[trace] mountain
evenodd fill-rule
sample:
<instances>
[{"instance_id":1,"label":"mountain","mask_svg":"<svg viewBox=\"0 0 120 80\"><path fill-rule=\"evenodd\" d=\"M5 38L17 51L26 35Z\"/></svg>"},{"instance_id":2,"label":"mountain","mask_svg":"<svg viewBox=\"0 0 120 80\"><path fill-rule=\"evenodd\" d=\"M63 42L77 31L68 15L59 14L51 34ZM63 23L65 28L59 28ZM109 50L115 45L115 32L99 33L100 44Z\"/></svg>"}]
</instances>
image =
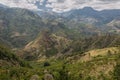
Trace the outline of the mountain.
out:
<instances>
[{"instance_id":1,"label":"mountain","mask_svg":"<svg viewBox=\"0 0 120 80\"><path fill-rule=\"evenodd\" d=\"M16 8L5 8L1 7L0 12L0 37L1 41L3 41L7 42L14 47L20 47L26 44L36 37L38 34L40 32L45 29L50 29L52 33L53 32L59 32L59 30L63 30L64 28L64 27L63 23L57 22L59 21L51 20L43 19L38 15L34 12L24 9Z\"/></svg>"},{"instance_id":2,"label":"mountain","mask_svg":"<svg viewBox=\"0 0 120 80\"><path fill-rule=\"evenodd\" d=\"M59 18L57 19L65 18L63 19L62 20L63 22L66 17L67 19L67 23L68 21L69 20L74 21L76 22L74 23L79 23L77 22L76 21L87 23L91 23L104 26L103 24L104 24L108 23L114 19L119 18L120 10L119 8L109 9L102 9L99 11L94 8L90 7L92 6L87 7L85 6L81 8L77 8L69 9L68 11L64 11L64 9L60 11L60 13L58 13L55 11L53 10L57 7L51 5L55 4L60 5L58 2L62 3L66 3L68 1L54 1L56 2L49 0L51 1L45 0L23 0L25 1L21 0L9 0L11 1L5 0L7 1L1 0L3 1L0 1L1 4L8 5L10 8L10 6L12 7L30 9L32 11L34 11L38 13L39 16L40 14L40 18L41 17L45 18L44 17L48 19L54 19ZM108 2L110 3L106 3L106 5L109 4L111 4L112 1ZM79 1L76 1L74 2L77 4L76 2L78 2L78 4L80 4ZM13 4L7 4L8 2L11 3ZM86 4L86 1L82 1L85 2ZM104 1L99 1L102 2ZM72 0L71 2L73 2ZM59 11L59 7L58 10ZM75 24L77 25L79 24ZM74 24L73 26L75 26Z\"/></svg>"},{"instance_id":3,"label":"mountain","mask_svg":"<svg viewBox=\"0 0 120 80\"><path fill-rule=\"evenodd\" d=\"M30 64L32 68L29 68L25 66L23 67L19 66L9 66L9 67L2 64L2 68L0 65L0 71L2 74L0 75L0 79L5 80L5 79L9 79L13 80L20 79L32 80L36 79L37 80L42 79L49 80L47 79L53 80L51 79L60 80L76 80L83 79L87 80L92 79L102 79L100 80L106 79L119 80L119 76L120 62L119 64L120 58L119 59L120 53L120 48L118 47L111 47L107 48L97 49L91 50L89 51L84 53L84 55L78 54L71 55L67 55L61 58L57 59L52 58L50 59L39 61L30 61ZM12 59L10 55L10 59L9 61L12 60L12 62L14 61L13 58ZM4 52L4 50L0 48L0 51ZM7 57L9 57L8 55L7 55L6 53ZM7 53L9 53L8 51Z\"/></svg>"},{"instance_id":4,"label":"mountain","mask_svg":"<svg viewBox=\"0 0 120 80\"><path fill-rule=\"evenodd\" d=\"M4 65L4 68L6 66L7 68L7 66L11 67L15 66L19 67L17 66L21 66L26 67L24 66L28 67L29 65L23 60L14 54L11 49L10 49L4 45L2 44L0 44L0 56L1 54L0 59L0 65L1 69Z\"/></svg>"},{"instance_id":5,"label":"mountain","mask_svg":"<svg viewBox=\"0 0 120 80\"><path fill-rule=\"evenodd\" d=\"M87 0L60 0L55 1L51 0L0 0L0 58L0 80L120 80L120 10L115 8L115 6L111 6L115 9L97 11L95 7L102 9L107 8L106 5L111 8L110 4L111 5L117 1L112 1L104 0L105 4L101 7L103 0L90 0L86 3ZM88 7L83 8L77 7L79 3L83 6L86 4L92 5L95 9ZM6 4L7 6L2 5ZM82 1L82 3L78 2ZM93 4L97 3L97 5ZM116 6L119 4L118 2Z\"/></svg>"},{"instance_id":6,"label":"mountain","mask_svg":"<svg viewBox=\"0 0 120 80\"><path fill-rule=\"evenodd\" d=\"M110 28L106 25L113 20L117 20L115 19L119 20L120 18L120 9L116 9L104 10L99 11L92 9L94 8L89 7L85 7L81 9L72 9L72 10L60 13L56 13L51 11L46 12L44 11L37 11L37 13L40 17L49 19L53 19L66 24L66 26L71 28L78 27L81 23L90 25L95 26L100 29L101 28L103 32L105 32L103 31L110 32L108 31L110 30L105 28Z\"/></svg>"},{"instance_id":7,"label":"mountain","mask_svg":"<svg viewBox=\"0 0 120 80\"><path fill-rule=\"evenodd\" d=\"M70 19L75 18L79 19L83 18L83 20L86 18L93 18L93 21L95 18L95 21L99 23L101 21L99 20L104 21L101 23L105 22L103 23L108 23L110 21L114 19L119 19L120 17L120 10L119 9L113 10L107 10L97 11L90 7L86 7L82 9L78 9L72 10L68 12L62 13L61 15Z\"/></svg>"},{"instance_id":8,"label":"mountain","mask_svg":"<svg viewBox=\"0 0 120 80\"><path fill-rule=\"evenodd\" d=\"M95 34L100 32L100 34L104 33L108 33L117 32L115 33L119 34L119 30L120 29L116 30L115 26L110 27L106 24L108 24L112 21L115 20L119 21L120 17L120 9L109 10L105 10L99 11L92 9L94 8L89 7L85 7L82 9L76 9L65 12L60 13L50 12L39 12L38 10L37 14L44 19L45 17L47 20L52 19L62 23L70 29L74 30L82 34L83 33L84 35L86 31L86 34Z\"/></svg>"},{"instance_id":9,"label":"mountain","mask_svg":"<svg viewBox=\"0 0 120 80\"><path fill-rule=\"evenodd\" d=\"M9 7L2 4L0 4L0 7L6 8Z\"/></svg>"},{"instance_id":10,"label":"mountain","mask_svg":"<svg viewBox=\"0 0 120 80\"><path fill-rule=\"evenodd\" d=\"M65 36L66 36L72 39L78 38L82 37L82 35L86 36L95 35L100 35L108 33L115 33L119 34L120 30L119 29L119 23L118 25L119 20L119 16L120 10L113 10L97 11L89 7L86 7L82 9L74 10L67 12L62 13L48 12L30 11L25 9L15 8L1 7L0 12L0 39L3 43L3 40L6 44L6 42L13 47L22 47L24 46L34 39L35 39L38 34L39 33L44 30L46 29L50 30L50 32L64 37ZM117 20L117 26L115 25L111 25L116 23ZM111 21L113 23L110 25Z\"/></svg>"},{"instance_id":11,"label":"mountain","mask_svg":"<svg viewBox=\"0 0 120 80\"><path fill-rule=\"evenodd\" d=\"M32 39L36 33L33 33L35 32L39 32L38 28L41 29L39 28L43 26L39 26L44 24L43 23L40 17L32 12L28 10L23 9L19 9L15 8L14 9L10 8L4 8L0 9L0 24L1 24L0 28L1 28L0 30L1 38L6 41L11 42L10 44L13 44L17 46L17 44L19 41L22 42L21 45L26 43L27 40L28 42L30 37ZM36 26L35 24L36 22ZM31 31L35 31L33 32ZM32 36L31 34L32 33Z\"/></svg>"},{"instance_id":12,"label":"mountain","mask_svg":"<svg viewBox=\"0 0 120 80\"><path fill-rule=\"evenodd\" d=\"M27 60L39 60L46 59L44 60L51 58L51 57L56 59L60 59L58 58L63 57L69 55L74 55L74 53L83 55L83 53L88 51L91 50L96 49L100 49L104 48L120 46L120 40L119 42L120 36L118 35L110 35L110 34L102 36L94 36L87 38L83 38L75 40L70 39L67 37L59 36L55 34L52 33L52 34L48 31L43 31L36 39L30 42L22 49L17 52L18 55Z\"/></svg>"},{"instance_id":13,"label":"mountain","mask_svg":"<svg viewBox=\"0 0 120 80\"><path fill-rule=\"evenodd\" d=\"M70 52L70 46L72 42L73 41L69 39L61 36L58 36L54 34L52 34L48 31L43 31L36 39L28 43L23 50L23 52L20 51L19 53L23 53L23 55L21 55L27 59L31 59L30 60L33 58L34 59L39 59L43 57L43 56L47 57L51 57L57 55L58 57L62 55L62 54L66 54L66 53Z\"/></svg>"}]
</instances>

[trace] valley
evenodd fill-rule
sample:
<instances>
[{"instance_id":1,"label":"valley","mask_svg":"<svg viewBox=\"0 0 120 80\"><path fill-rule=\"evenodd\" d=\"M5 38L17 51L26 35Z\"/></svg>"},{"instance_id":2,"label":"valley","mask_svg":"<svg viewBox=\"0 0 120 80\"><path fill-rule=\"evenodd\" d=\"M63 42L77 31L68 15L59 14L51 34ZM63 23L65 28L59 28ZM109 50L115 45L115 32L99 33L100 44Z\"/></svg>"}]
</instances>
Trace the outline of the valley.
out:
<instances>
[{"instance_id":1,"label":"valley","mask_svg":"<svg viewBox=\"0 0 120 80\"><path fill-rule=\"evenodd\" d=\"M0 4L0 80L120 80L120 9L116 9L97 11L90 7L85 7L82 9L75 9L65 12L59 13L51 11L39 11L20 8L17 7L13 8Z\"/></svg>"}]
</instances>

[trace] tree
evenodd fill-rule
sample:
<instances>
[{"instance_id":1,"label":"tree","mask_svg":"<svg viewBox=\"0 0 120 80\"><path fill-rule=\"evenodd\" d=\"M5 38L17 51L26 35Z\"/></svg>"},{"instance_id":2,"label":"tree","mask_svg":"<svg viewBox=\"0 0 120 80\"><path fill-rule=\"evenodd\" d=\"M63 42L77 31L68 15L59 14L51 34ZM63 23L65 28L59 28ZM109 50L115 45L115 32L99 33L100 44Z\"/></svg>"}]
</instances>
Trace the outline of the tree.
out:
<instances>
[{"instance_id":1,"label":"tree","mask_svg":"<svg viewBox=\"0 0 120 80\"><path fill-rule=\"evenodd\" d=\"M60 69L59 73L60 75L59 80L69 80L68 77L68 72L63 64L61 71Z\"/></svg>"},{"instance_id":2,"label":"tree","mask_svg":"<svg viewBox=\"0 0 120 80\"><path fill-rule=\"evenodd\" d=\"M44 67L50 66L50 63L48 62L44 62Z\"/></svg>"},{"instance_id":3,"label":"tree","mask_svg":"<svg viewBox=\"0 0 120 80\"><path fill-rule=\"evenodd\" d=\"M120 80L120 64L118 62L117 65L115 67L113 75L115 80Z\"/></svg>"}]
</instances>

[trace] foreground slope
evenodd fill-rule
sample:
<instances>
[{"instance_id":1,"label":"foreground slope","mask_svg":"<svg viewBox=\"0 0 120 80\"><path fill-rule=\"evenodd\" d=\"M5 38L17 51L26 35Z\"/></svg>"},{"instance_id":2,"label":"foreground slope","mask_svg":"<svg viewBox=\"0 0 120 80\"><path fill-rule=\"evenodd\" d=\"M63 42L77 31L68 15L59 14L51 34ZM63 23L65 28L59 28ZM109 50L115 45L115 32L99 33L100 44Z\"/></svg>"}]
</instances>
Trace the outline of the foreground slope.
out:
<instances>
[{"instance_id":1,"label":"foreground slope","mask_svg":"<svg viewBox=\"0 0 120 80\"><path fill-rule=\"evenodd\" d=\"M119 79L120 73L119 75L120 62L119 64L120 58L120 47L108 47L110 48L97 49L90 51L87 52L83 55L76 55L64 56L64 59L63 57L58 59L53 59L53 58L45 60L46 61L34 62L30 62L30 64L32 67L33 68L21 67L14 67L4 68L6 67L0 68L0 72L3 73L0 75L0 79L5 80L7 79L12 80L32 80L36 79L37 80L72 80L107 80L119 80L120 78ZM94 55L88 56L91 58L86 60L85 60L88 52L92 53L90 54L96 54L96 55L92 56ZM8 71L9 69L9 72L5 72ZM99 53L98 56L97 53L98 53ZM83 59L84 61L82 61Z\"/></svg>"},{"instance_id":2,"label":"foreground slope","mask_svg":"<svg viewBox=\"0 0 120 80\"><path fill-rule=\"evenodd\" d=\"M28 66L26 62L25 61L21 59L17 56L7 47L1 44L0 45L0 67L6 67L4 66L8 67L17 66L15 67L20 66Z\"/></svg>"}]
</instances>

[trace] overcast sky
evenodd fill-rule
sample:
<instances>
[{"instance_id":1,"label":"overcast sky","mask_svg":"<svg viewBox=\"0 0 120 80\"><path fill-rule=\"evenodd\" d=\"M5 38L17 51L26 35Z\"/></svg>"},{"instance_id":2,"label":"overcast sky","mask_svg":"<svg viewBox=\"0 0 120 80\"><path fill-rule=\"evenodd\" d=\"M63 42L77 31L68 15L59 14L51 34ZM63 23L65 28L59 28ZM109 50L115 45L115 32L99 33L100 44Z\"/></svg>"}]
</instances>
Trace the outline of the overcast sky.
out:
<instances>
[{"instance_id":1,"label":"overcast sky","mask_svg":"<svg viewBox=\"0 0 120 80\"><path fill-rule=\"evenodd\" d=\"M54 11L64 11L77 8L82 8L87 6L92 7L97 10L110 9L120 9L120 0L49 0L47 1L51 3L52 4L48 4L45 6L52 7ZM39 1L41 2L45 0L1 0L0 1L0 3L5 4L9 6L14 7L19 6L17 7L27 8L36 9L37 7L33 4L31 4L35 1ZM29 1L29 3L27 2Z\"/></svg>"},{"instance_id":2,"label":"overcast sky","mask_svg":"<svg viewBox=\"0 0 120 80\"><path fill-rule=\"evenodd\" d=\"M77 8L82 8L88 6L93 7L93 8L98 10L107 9L120 9L120 0L48 0L53 3L52 4L52 5L49 6L54 7L54 10L64 10L62 9L67 10Z\"/></svg>"}]
</instances>

